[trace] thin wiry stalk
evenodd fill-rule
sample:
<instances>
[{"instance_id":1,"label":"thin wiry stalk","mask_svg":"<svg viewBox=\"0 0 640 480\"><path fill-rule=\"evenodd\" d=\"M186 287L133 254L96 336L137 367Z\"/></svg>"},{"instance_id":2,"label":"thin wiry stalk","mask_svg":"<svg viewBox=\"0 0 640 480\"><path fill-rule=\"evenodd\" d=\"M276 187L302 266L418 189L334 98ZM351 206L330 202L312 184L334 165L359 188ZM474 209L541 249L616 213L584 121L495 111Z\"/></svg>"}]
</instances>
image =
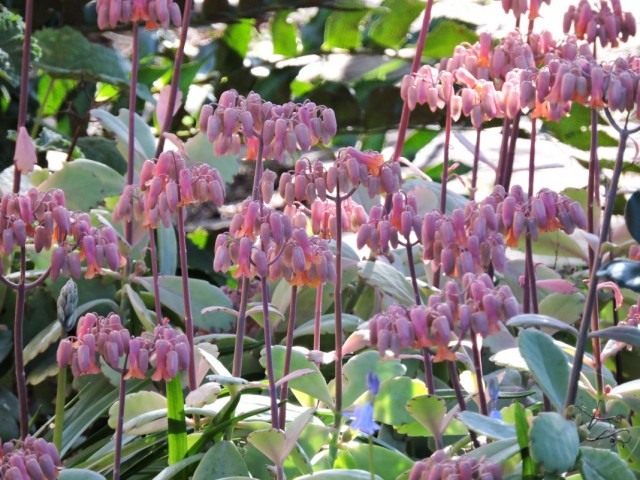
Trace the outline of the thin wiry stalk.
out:
<instances>
[{"instance_id":1,"label":"thin wiry stalk","mask_svg":"<svg viewBox=\"0 0 640 480\"><path fill-rule=\"evenodd\" d=\"M504 164L505 171L503 177L502 184L506 190L509 190L515 158L515 151L518 138L519 129L520 113L518 113L514 119L513 119L506 160Z\"/></svg>"},{"instance_id":2,"label":"thin wiry stalk","mask_svg":"<svg viewBox=\"0 0 640 480\"><path fill-rule=\"evenodd\" d=\"M321 326L321 322L323 302L323 298L324 284L322 283L316 288L316 294L314 310L314 322L313 345L313 349L319 352L320 348Z\"/></svg>"},{"instance_id":3,"label":"thin wiry stalk","mask_svg":"<svg viewBox=\"0 0 640 480\"><path fill-rule=\"evenodd\" d=\"M265 348L266 366L268 381L268 389L271 402L271 424L274 429L280 426L279 420L278 403L276 391L272 352L272 333L268 303L269 301L269 290L266 277L261 277L263 314L264 326Z\"/></svg>"},{"instance_id":4,"label":"thin wiry stalk","mask_svg":"<svg viewBox=\"0 0 640 480\"><path fill-rule=\"evenodd\" d=\"M186 0L184 6L178 49L176 53L174 64L166 115L162 122L161 128L159 134L158 144L156 148L155 156L158 157L163 150L165 140L164 133L170 130L180 81L181 72L181 68L184 61L184 52L193 4L193 0Z\"/></svg>"},{"instance_id":5,"label":"thin wiry stalk","mask_svg":"<svg viewBox=\"0 0 640 480\"><path fill-rule=\"evenodd\" d=\"M524 296L523 307L525 313L538 313L537 289L535 273L535 268L533 260L533 249L530 229L527 226L525 241L525 261L524 284ZM537 136L537 125L536 118L532 118L531 131L528 179L528 197L530 200L533 196L535 168L535 144Z\"/></svg>"},{"instance_id":6,"label":"thin wiry stalk","mask_svg":"<svg viewBox=\"0 0 640 480\"><path fill-rule=\"evenodd\" d=\"M472 173L470 193L470 199L474 201L477 187L477 181L478 171L480 152L480 145L482 128L478 128L476 132L476 139L474 151L474 156L472 169Z\"/></svg>"},{"instance_id":7,"label":"thin wiry stalk","mask_svg":"<svg viewBox=\"0 0 640 480\"><path fill-rule=\"evenodd\" d=\"M636 129L631 131L627 129L627 121L624 128L619 127L612 117L609 111L605 108L605 113L613 126L619 133L620 139L612 176L606 198L605 209L603 214L598 246L590 274L589 285L578 336L574 361L572 366L567 395L565 402L565 409L574 404L577 396L579 378L582 367L586 343L588 339L589 326L596 303L596 298L598 278L597 273L601 266L602 246L608 238L618 185L622 169L626 144L630 134L635 133Z\"/></svg>"},{"instance_id":8,"label":"thin wiry stalk","mask_svg":"<svg viewBox=\"0 0 640 480\"><path fill-rule=\"evenodd\" d=\"M28 101L29 70L31 53L31 42L33 19L33 0L25 0L25 24L21 63L19 97L18 116L17 131L26 126ZM16 167L14 168L13 189L13 193L19 193L21 180L21 171Z\"/></svg>"},{"instance_id":9,"label":"thin wiry stalk","mask_svg":"<svg viewBox=\"0 0 640 480\"><path fill-rule=\"evenodd\" d=\"M339 182L337 182L335 203L336 205L336 227L337 231L336 240L336 256L335 261L336 265L336 275L334 292L335 330L335 400L336 417L335 426L337 431L341 421L342 399L342 346L343 342L342 319L342 201Z\"/></svg>"},{"instance_id":10,"label":"thin wiry stalk","mask_svg":"<svg viewBox=\"0 0 640 480\"><path fill-rule=\"evenodd\" d=\"M26 279L26 252L25 247L21 247L19 255L20 267L20 278L17 286L13 334L14 336L14 350L15 372L19 410L20 438L23 439L28 435L28 403L26 378L24 365L23 342L23 333L26 293L25 285Z\"/></svg>"},{"instance_id":11,"label":"thin wiry stalk","mask_svg":"<svg viewBox=\"0 0 640 480\"><path fill-rule=\"evenodd\" d=\"M418 69L421 63L422 56L426 42L430 25L433 0L427 0L420 32L416 45L416 49L411 67L411 73L415 73ZM398 129L397 139L393 156L393 161L398 161L402 153L406 137L410 114L411 113L406 99L403 104L403 108L401 113L401 117Z\"/></svg>"},{"instance_id":12,"label":"thin wiry stalk","mask_svg":"<svg viewBox=\"0 0 640 480\"><path fill-rule=\"evenodd\" d=\"M148 231L149 239L149 244L151 265L153 285L154 301L154 308L156 316L156 321L159 322L162 320L162 312L161 308L159 284L158 261L157 249L155 235L155 230L150 228Z\"/></svg>"},{"instance_id":13,"label":"thin wiry stalk","mask_svg":"<svg viewBox=\"0 0 640 480\"><path fill-rule=\"evenodd\" d=\"M138 24L134 22L132 28L132 36L133 40L132 47L131 72L129 98L128 127L127 166L126 185L132 185L134 180L135 166L135 115L137 90L139 58L139 43ZM125 238L128 245L132 247L133 239L133 219L131 218L125 223ZM128 268L131 268L131 260L129 257Z\"/></svg>"},{"instance_id":14,"label":"thin wiry stalk","mask_svg":"<svg viewBox=\"0 0 640 480\"><path fill-rule=\"evenodd\" d=\"M286 347L283 373L283 377L289 374L290 372L293 344L293 333L296 323L296 312L298 287L295 285L291 285L291 293L289 314L286 337ZM284 430L286 421L286 412L288 392L288 385L286 382L281 385L280 396L280 412L279 414L280 428Z\"/></svg>"},{"instance_id":15,"label":"thin wiry stalk","mask_svg":"<svg viewBox=\"0 0 640 480\"><path fill-rule=\"evenodd\" d=\"M125 356L124 367L120 372L118 398L118 407L116 429L114 439L115 448L114 451L113 478L115 480L119 480L120 478L122 451L123 428L125 411L126 377L127 370L126 368L128 357Z\"/></svg>"},{"instance_id":16,"label":"thin wiry stalk","mask_svg":"<svg viewBox=\"0 0 640 480\"><path fill-rule=\"evenodd\" d=\"M480 410L483 415L488 415L488 407L484 385L482 362L480 349L478 343L478 335L471 328L471 334L473 358L474 365L480 406Z\"/></svg>"},{"instance_id":17,"label":"thin wiry stalk","mask_svg":"<svg viewBox=\"0 0 640 480\"><path fill-rule=\"evenodd\" d=\"M191 303L188 268L186 240L184 211L184 207L180 206L177 213L179 253L179 259L181 274L183 300L185 317L184 320L187 339L188 339L190 360L188 373L189 387L190 391L197 389L195 366L194 343L194 328L193 324Z\"/></svg>"}]
</instances>

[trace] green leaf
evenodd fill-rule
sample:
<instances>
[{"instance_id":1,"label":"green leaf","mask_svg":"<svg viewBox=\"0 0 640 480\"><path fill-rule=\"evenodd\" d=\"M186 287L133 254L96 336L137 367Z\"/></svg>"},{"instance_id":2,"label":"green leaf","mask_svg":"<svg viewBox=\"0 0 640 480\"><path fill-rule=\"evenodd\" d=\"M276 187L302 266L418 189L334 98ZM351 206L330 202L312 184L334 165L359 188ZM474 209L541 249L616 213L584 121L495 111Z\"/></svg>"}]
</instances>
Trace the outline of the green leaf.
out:
<instances>
[{"instance_id":1,"label":"green leaf","mask_svg":"<svg viewBox=\"0 0 640 480\"><path fill-rule=\"evenodd\" d=\"M178 249L175 231L173 226L167 227L161 225L156 229L157 237L158 261L159 270L158 271L159 275L175 275L177 268L178 256L177 249Z\"/></svg>"},{"instance_id":2,"label":"green leaf","mask_svg":"<svg viewBox=\"0 0 640 480\"><path fill-rule=\"evenodd\" d=\"M101 163L84 159L79 159L68 163L60 170L51 175L37 187L42 191L58 188L65 192L66 202L67 207L73 210L87 211L103 202L106 197L119 195L122 190L124 179L115 170Z\"/></svg>"},{"instance_id":3,"label":"green leaf","mask_svg":"<svg viewBox=\"0 0 640 480\"><path fill-rule=\"evenodd\" d=\"M498 419L486 416L475 412L467 411L463 411L458 414L458 419L471 430L488 437L499 440L504 440L512 438L516 438L516 431L514 427Z\"/></svg>"},{"instance_id":4,"label":"green leaf","mask_svg":"<svg viewBox=\"0 0 640 480\"><path fill-rule=\"evenodd\" d=\"M433 395L421 395L413 398L407 402L406 407L407 411L424 427L433 434L440 432L442 425L442 421L447 411L445 401Z\"/></svg>"},{"instance_id":5,"label":"green leaf","mask_svg":"<svg viewBox=\"0 0 640 480\"><path fill-rule=\"evenodd\" d=\"M156 410L167 408L167 399L163 396L156 392L150 391L139 391L125 396L124 423L140 415ZM127 431L127 434L136 435L144 435L160 431L166 430L167 426L166 419L151 422ZM108 426L116 430L119 402L117 400L109 409Z\"/></svg>"},{"instance_id":6,"label":"green leaf","mask_svg":"<svg viewBox=\"0 0 640 480\"><path fill-rule=\"evenodd\" d=\"M640 189L631 195L627 201L625 209L625 220L628 231L635 240L640 243Z\"/></svg>"},{"instance_id":7,"label":"green leaf","mask_svg":"<svg viewBox=\"0 0 640 480\"><path fill-rule=\"evenodd\" d=\"M370 470L374 472L384 480L395 480L400 475L410 470L414 462L405 455L397 451L377 445L372 445L373 452L372 459L374 464L371 464L371 452L369 444L359 443L354 443L339 451L334 464L334 469L347 469Z\"/></svg>"},{"instance_id":8,"label":"green leaf","mask_svg":"<svg viewBox=\"0 0 640 480\"><path fill-rule=\"evenodd\" d=\"M588 335L592 338L595 337L622 342L635 347L640 347L640 329L632 326L614 326L593 332Z\"/></svg>"},{"instance_id":9,"label":"green leaf","mask_svg":"<svg viewBox=\"0 0 640 480\"><path fill-rule=\"evenodd\" d=\"M38 98L40 102L40 115L44 117L56 115L66 99L68 94L76 88L78 82L75 80L54 78L48 75L43 74L38 82Z\"/></svg>"},{"instance_id":10,"label":"green leaf","mask_svg":"<svg viewBox=\"0 0 640 480\"><path fill-rule=\"evenodd\" d=\"M470 457L484 460L488 462L499 464L504 462L519 452L520 448L515 437L508 439L494 441L471 451L468 455Z\"/></svg>"},{"instance_id":11,"label":"green leaf","mask_svg":"<svg viewBox=\"0 0 640 480\"><path fill-rule=\"evenodd\" d=\"M297 28L293 23L288 21L288 17L292 10L278 10L273 18L271 26L271 30L273 45L273 50L275 54L279 54L287 57L291 57L297 55Z\"/></svg>"},{"instance_id":12,"label":"green leaf","mask_svg":"<svg viewBox=\"0 0 640 480\"><path fill-rule=\"evenodd\" d=\"M537 330L522 330L518 338L520 352L536 382L541 389L547 396L554 407L558 410L562 410L564 400L566 396L569 380L569 370L565 354L554 343L550 336Z\"/></svg>"},{"instance_id":13,"label":"green leaf","mask_svg":"<svg viewBox=\"0 0 640 480\"><path fill-rule=\"evenodd\" d=\"M182 460L186 455L188 447L187 442L186 423L184 407L184 399L181 382L181 375L177 374L172 380L166 382L168 431L168 464L174 464Z\"/></svg>"},{"instance_id":14,"label":"green leaf","mask_svg":"<svg viewBox=\"0 0 640 480\"><path fill-rule=\"evenodd\" d=\"M128 134L129 130L128 123L128 119L126 115L121 119L122 112L128 112L124 108L119 116L115 116L106 110L99 108L90 110L91 115L101 123L103 127L113 133L116 137L119 149L126 152L126 146L128 143ZM140 166L145 159L153 158L155 151L155 145L148 145L148 135L143 134L142 132L149 129L143 119L136 114L135 126L136 132L136 137L134 143L134 150L137 155L136 160L136 167Z\"/></svg>"},{"instance_id":15,"label":"green leaf","mask_svg":"<svg viewBox=\"0 0 640 480\"><path fill-rule=\"evenodd\" d=\"M560 414L553 412L543 412L534 418L530 432L531 454L535 461L542 464L546 472L557 473L563 473L569 470L575 465L579 450L579 437L575 423L566 419Z\"/></svg>"},{"instance_id":16,"label":"green leaf","mask_svg":"<svg viewBox=\"0 0 640 480\"><path fill-rule=\"evenodd\" d=\"M49 28L36 31L34 35L42 49L42 55L37 65L51 75L82 80L94 81L98 80L110 83L128 85L128 76L126 72L129 68L126 62L116 49L109 48L89 41L77 30L66 26L61 28Z\"/></svg>"},{"instance_id":17,"label":"green leaf","mask_svg":"<svg viewBox=\"0 0 640 480\"><path fill-rule=\"evenodd\" d=\"M406 371L406 367L397 359L383 359L377 351L369 350L360 353L349 359L343 368L343 406L346 408L350 407L360 396L368 390L367 381L367 374L371 372L376 374L381 382L403 375Z\"/></svg>"},{"instance_id":18,"label":"green leaf","mask_svg":"<svg viewBox=\"0 0 640 480\"><path fill-rule=\"evenodd\" d=\"M382 478L376 474L371 475L371 472L365 470L351 469L345 469L343 470L325 470L309 475L305 475L297 477L297 480L382 480Z\"/></svg>"},{"instance_id":19,"label":"green leaf","mask_svg":"<svg viewBox=\"0 0 640 480\"><path fill-rule=\"evenodd\" d=\"M180 477L181 473L195 463L199 463L203 458L205 454L194 454L172 465L163 468L161 472L152 479L155 480L172 480Z\"/></svg>"},{"instance_id":20,"label":"green leaf","mask_svg":"<svg viewBox=\"0 0 640 480\"><path fill-rule=\"evenodd\" d=\"M205 163L217 169L226 183L230 184L240 168L240 163L237 155L227 155L219 156L214 154L212 145L208 140L206 135L201 132L199 132L185 142L185 149L191 163L195 164L200 163Z\"/></svg>"},{"instance_id":21,"label":"green leaf","mask_svg":"<svg viewBox=\"0 0 640 480\"><path fill-rule=\"evenodd\" d=\"M127 162L117 148L117 142L107 138L101 137L79 137L77 145L81 152L81 157L89 159L106 165L112 168L120 174L124 176L127 169Z\"/></svg>"},{"instance_id":22,"label":"green leaf","mask_svg":"<svg viewBox=\"0 0 640 480\"><path fill-rule=\"evenodd\" d=\"M14 87L18 87L20 80L20 73L22 53L22 48L24 41L24 20L18 15L13 13L2 5L0 5L0 78L5 80ZM32 38L31 60L36 61L40 54L40 50L36 40Z\"/></svg>"},{"instance_id":23,"label":"green leaf","mask_svg":"<svg viewBox=\"0 0 640 480\"><path fill-rule=\"evenodd\" d=\"M379 392L376 396L374 404L374 419L379 422L395 426L403 426L416 422L406 409L400 407L406 405L411 399L417 396L424 395L428 393L424 383L418 380L402 376L390 379L381 383Z\"/></svg>"},{"instance_id":24,"label":"green leaf","mask_svg":"<svg viewBox=\"0 0 640 480\"><path fill-rule=\"evenodd\" d=\"M439 59L443 57L447 57L452 55L454 47L463 42L468 42L472 44L478 39L478 35L471 29L459 21L443 18L438 21L434 21L428 35L428 40L423 54L423 58Z\"/></svg>"},{"instance_id":25,"label":"green leaf","mask_svg":"<svg viewBox=\"0 0 640 480\"><path fill-rule=\"evenodd\" d=\"M391 297L398 302L404 305L413 305L415 301L410 281L400 272L390 265L381 261L362 261L358 263L358 272L361 278L369 285L380 290Z\"/></svg>"},{"instance_id":26,"label":"green leaf","mask_svg":"<svg viewBox=\"0 0 640 480\"><path fill-rule=\"evenodd\" d=\"M156 140L150 127L144 119L139 114L135 113L134 118L134 128L136 149L138 144L140 145L142 152L144 152L143 158L139 159L136 159L136 168L139 168L139 160L143 161L149 158L155 157ZM121 108L118 113L118 118L125 127L128 135L129 124L129 109ZM124 146L128 145L128 136L121 140Z\"/></svg>"},{"instance_id":27,"label":"green leaf","mask_svg":"<svg viewBox=\"0 0 640 480\"><path fill-rule=\"evenodd\" d=\"M286 438L284 432L274 429L270 429L266 430L261 430L250 433L247 438L247 441L255 447L275 464L280 465L282 461L282 455L285 450Z\"/></svg>"},{"instance_id":28,"label":"green leaf","mask_svg":"<svg viewBox=\"0 0 640 480\"><path fill-rule=\"evenodd\" d=\"M130 303L138 319L146 331L153 331L156 323L155 313L150 311L146 306L141 298L138 294L129 284L125 284L124 288Z\"/></svg>"},{"instance_id":29,"label":"green leaf","mask_svg":"<svg viewBox=\"0 0 640 480\"><path fill-rule=\"evenodd\" d=\"M314 372L294 379L288 382L289 387L293 390L298 390L322 402L327 405L332 405L333 401L327 385L326 381L320 372L317 365L307 358L302 349L294 347L291 353L291 362L290 373L294 372L298 370L309 369ZM275 378L278 380L283 377L286 348L283 346L277 345L272 347L273 365ZM260 358L260 363L265 369L266 359L263 352Z\"/></svg>"},{"instance_id":30,"label":"green leaf","mask_svg":"<svg viewBox=\"0 0 640 480\"><path fill-rule=\"evenodd\" d=\"M606 450L587 447L580 447L580 453L579 468L584 480L607 480L611 479L622 480L633 480L636 478L626 463L613 452Z\"/></svg>"},{"instance_id":31,"label":"green leaf","mask_svg":"<svg viewBox=\"0 0 640 480\"><path fill-rule=\"evenodd\" d=\"M100 474L87 469L73 468L64 468L59 472L58 480L106 480L104 476Z\"/></svg>"},{"instance_id":32,"label":"green leaf","mask_svg":"<svg viewBox=\"0 0 640 480\"><path fill-rule=\"evenodd\" d=\"M630 468L636 472L640 472L640 427L631 427L633 428L628 428L624 434L625 438L625 442L619 441L616 443L619 455L627 464Z\"/></svg>"},{"instance_id":33,"label":"green leaf","mask_svg":"<svg viewBox=\"0 0 640 480\"><path fill-rule=\"evenodd\" d=\"M577 330L572 326L568 324L550 316L541 314L520 314L509 319L506 323L507 326L512 327L517 327L526 328L530 327L547 328L562 331L566 331L577 337Z\"/></svg>"},{"instance_id":34,"label":"green leaf","mask_svg":"<svg viewBox=\"0 0 640 480\"><path fill-rule=\"evenodd\" d=\"M567 294L553 293L549 294L542 299L539 304L539 310L542 315L549 316L565 324L564 330L571 331L571 324L575 324L581 318L585 300L585 296L580 292L576 292L571 294Z\"/></svg>"},{"instance_id":35,"label":"green leaf","mask_svg":"<svg viewBox=\"0 0 640 480\"><path fill-rule=\"evenodd\" d=\"M200 313L203 309L212 305L227 307L232 307L231 301L220 289L204 280L191 278L189 282L193 321L198 328L214 332L230 330L235 321L234 317L228 313L216 312L205 314ZM184 306L183 302L181 277L175 276L160 276L159 281L159 288L162 304L184 319ZM153 293L153 277L138 277L135 281L141 285L148 291Z\"/></svg>"},{"instance_id":36,"label":"green leaf","mask_svg":"<svg viewBox=\"0 0 640 480\"><path fill-rule=\"evenodd\" d=\"M234 443L230 441L220 441L208 450L202 459L195 471L193 476L193 480L214 480L231 476L248 476L249 472L244 460Z\"/></svg>"},{"instance_id":37,"label":"green leaf","mask_svg":"<svg viewBox=\"0 0 640 480\"><path fill-rule=\"evenodd\" d=\"M362 43L362 34L361 23L369 11L364 10L342 11L333 11L328 17L325 24L323 50L330 50L336 48L352 50L361 47Z\"/></svg>"},{"instance_id":38,"label":"green leaf","mask_svg":"<svg viewBox=\"0 0 640 480\"><path fill-rule=\"evenodd\" d=\"M424 9L424 3L419 0L385 0L379 9L380 13L375 15L374 19L371 23L368 35L373 41L382 46L396 49L402 46L406 42L409 29L412 23ZM451 55L450 51L447 55Z\"/></svg>"},{"instance_id":39,"label":"green leaf","mask_svg":"<svg viewBox=\"0 0 640 480\"><path fill-rule=\"evenodd\" d=\"M333 313L320 316L320 334L334 333L335 329L335 316ZM343 313L342 318L344 332L352 332L362 323L362 319L355 315L347 314ZM315 320L311 319L296 328L293 333L294 339L306 335L312 335L314 330L314 324Z\"/></svg>"},{"instance_id":40,"label":"green leaf","mask_svg":"<svg viewBox=\"0 0 640 480\"><path fill-rule=\"evenodd\" d=\"M619 399L635 411L640 410L640 379L636 379L628 382L623 383L612 388L607 398L610 399Z\"/></svg>"},{"instance_id":41,"label":"green leaf","mask_svg":"<svg viewBox=\"0 0 640 480\"><path fill-rule=\"evenodd\" d=\"M528 477L535 476L536 470L535 463L531 457L528 446L529 442L529 425L525 409L520 402L514 402L512 405L514 415L516 434L523 464L523 476Z\"/></svg>"},{"instance_id":42,"label":"green leaf","mask_svg":"<svg viewBox=\"0 0 640 480\"><path fill-rule=\"evenodd\" d=\"M237 22L228 25L223 36L223 40L228 47L237 53L240 57L244 58L247 54L249 49L249 44L253 36L254 28L254 19L242 19Z\"/></svg>"},{"instance_id":43,"label":"green leaf","mask_svg":"<svg viewBox=\"0 0 640 480\"><path fill-rule=\"evenodd\" d=\"M49 325L49 326L42 330L34 337L31 340L24 349L24 363L27 364L37 356L47 350L49 346L58 340L62 334L62 324L56 320Z\"/></svg>"},{"instance_id":44,"label":"green leaf","mask_svg":"<svg viewBox=\"0 0 640 480\"><path fill-rule=\"evenodd\" d=\"M543 129L551 133L552 135L563 143L585 151L590 150L591 135L591 131L590 127L591 123L591 110L587 107L574 102L570 114L557 121L543 123ZM618 141L605 132L601 128L598 131L598 145L602 147L614 147L618 145Z\"/></svg>"}]
</instances>

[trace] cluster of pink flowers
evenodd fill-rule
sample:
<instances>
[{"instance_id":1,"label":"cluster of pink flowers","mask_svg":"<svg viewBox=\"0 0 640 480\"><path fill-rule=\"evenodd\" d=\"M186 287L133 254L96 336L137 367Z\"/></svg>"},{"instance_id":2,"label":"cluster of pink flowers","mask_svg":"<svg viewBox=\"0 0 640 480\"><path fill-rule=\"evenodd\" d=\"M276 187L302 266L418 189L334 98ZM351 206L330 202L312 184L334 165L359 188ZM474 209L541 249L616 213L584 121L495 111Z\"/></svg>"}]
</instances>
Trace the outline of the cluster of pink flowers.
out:
<instances>
[{"instance_id":1,"label":"cluster of pink flowers","mask_svg":"<svg viewBox=\"0 0 640 480\"><path fill-rule=\"evenodd\" d=\"M116 370L125 369L127 378L145 379L151 360L156 366L151 378L155 381L172 379L180 371L187 371L189 364L189 348L186 336L171 327L165 322L156 326L153 333L145 332L139 337L131 337L130 333L122 324L120 317L114 312L105 317L89 313L79 319L76 336L63 339L59 344L57 352L57 362L61 368L70 365L74 376L90 375L100 373L98 360L100 356L112 368ZM121 365L122 360L126 355L127 365Z\"/></svg>"},{"instance_id":2,"label":"cluster of pink flowers","mask_svg":"<svg viewBox=\"0 0 640 480\"><path fill-rule=\"evenodd\" d=\"M185 158L178 152L169 151L161 153L156 161L147 160L143 163L140 174L139 186L126 186L114 210L113 216L115 220L128 220L132 218L142 218L146 227L154 228L161 222L166 227L171 226L173 216L179 208L191 204L211 202L218 207L224 203L225 188L223 179L217 169L204 164L188 166Z\"/></svg>"},{"instance_id":3,"label":"cluster of pink flowers","mask_svg":"<svg viewBox=\"0 0 640 480\"><path fill-rule=\"evenodd\" d=\"M585 229L587 225L586 215L580 204L563 195L544 188L532 198L528 198L520 186L514 185L507 194L503 188L499 186L495 187L494 192L482 202L483 206L489 206L494 209L499 220L499 230L505 235L507 245L512 246L516 245L524 232L528 230L534 241L538 238L538 232L548 232L560 229L569 234L577 228Z\"/></svg>"},{"instance_id":4,"label":"cluster of pink flowers","mask_svg":"<svg viewBox=\"0 0 640 480\"><path fill-rule=\"evenodd\" d=\"M472 201L467 204L464 209L456 209L450 214L443 214L435 210L427 213L423 218L421 232L421 240L424 248L423 259L432 261L434 266L441 269L446 275L460 277L466 273L477 273L485 271L491 265L498 271L503 271L506 262L504 238L498 229L498 217L494 208L489 204L479 204Z\"/></svg>"},{"instance_id":5,"label":"cluster of pink flowers","mask_svg":"<svg viewBox=\"0 0 640 480\"><path fill-rule=\"evenodd\" d=\"M167 28L172 25L177 27L181 25L181 12L178 4L173 0L97 0L97 19L98 27L102 30L116 28L119 23L144 22L149 29L154 29L160 27Z\"/></svg>"},{"instance_id":6,"label":"cluster of pink flowers","mask_svg":"<svg viewBox=\"0 0 640 480\"><path fill-rule=\"evenodd\" d=\"M323 201L317 199L311 203L311 226L314 234L326 239L336 239L338 234L337 224L336 207L335 203L329 200ZM368 218L364 207L351 198L341 201L341 226L342 232L357 232L360 227L366 222Z\"/></svg>"},{"instance_id":7,"label":"cluster of pink flowers","mask_svg":"<svg viewBox=\"0 0 640 480\"><path fill-rule=\"evenodd\" d=\"M632 36L636 35L636 22L631 12L622 12L620 0L611 0L611 6L608 0L600 1L600 9L595 12L588 0L581 0L577 6L571 4L564 16L563 27L565 35L570 32L572 25L578 39L585 39L588 43L592 43L598 38L603 47L610 45L616 48L619 39L625 42Z\"/></svg>"},{"instance_id":8,"label":"cluster of pink flowers","mask_svg":"<svg viewBox=\"0 0 640 480\"><path fill-rule=\"evenodd\" d=\"M455 360L455 353L450 346L451 340L460 339L471 330L485 337L500 330L498 325L520 312L519 304L508 286L495 286L487 274L476 275L467 274L462 277L461 284L456 281L448 281L441 294L430 295L427 305L419 305L408 308L397 305L393 305L375 316L369 321L370 341L383 354L390 349L396 356L405 348L437 348L434 361Z\"/></svg>"},{"instance_id":9,"label":"cluster of pink flowers","mask_svg":"<svg viewBox=\"0 0 640 480\"><path fill-rule=\"evenodd\" d=\"M113 229L106 226L98 227L92 226L89 214L70 212L65 205L64 191L56 189L44 193L33 188L24 194L4 194L0 200L0 230L2 234L0 245L0 255L9 256L16 247L23 248L29 243L33 244L35 251L52 250L51 277L55 280L62 273L78 278L82 275L81 266L83 259L87 265L86 277L91 278L105 266L115 270L120 266L121 258L118 249L117 235Z\"/></svg>"},{"instance_id":10,"label":"cluster of pink flowers","mask_svg":"<svg viewBox=\"0 0 640 480\"><path fill-rule=\"evenodd\" d=\"M450 458L444 451L438 450L426 459L416 462L409 473L409 480L500 480L503 478L501 466L485 460L480 460L470 457L461 457L454 459Z\"/></svg>"},{"instance_id":11,"label":"cluster of pink flowers","mask_svg":"<svg viewBox=\"0 0 640 480\"><path fill-rule=\"evenodd\" d=\"M203 106L200 117L200 128L214 145L214 151L218 156L228 153L239 154L243 139L248 148L247 159L257 159L259 142L262 141L262 158L282 161L286 155L292 156L299 150L304 152L320 142L327 144L336 133L337 127L335 114L332 109L311 102L297 103L290 102L280 105L265 101L255 91L244 97L234 90L229 90L222 93L217 104Z\"/></svg>"},{"instance_id":12,"label":"cluster of pink flowers","mask_svg":"<svg viewBox=\"0 0 640 480\"><path fill-rule=\"evenodd\" d=\"M409 245L412 231L418 239L421 231L421 218L417 213L417 203L414 195L408 195L403 192L398 192L392 195L390 211L387 213L382 205L374 205L369 213L368 221L359 228L356 241L358 248L369 247L374 254L387 253L390 247L397 248L400 242L399 236L404 237L404 245Z\"/></svg>"},{"instance_id":13,"label":"cluster of pink flowers","mask_svg":"<svg viewBox=\"0 0 640 480\"><path fill-rule=\"evenodd\" d=\"M28 436L23 440L6 441L0 445L0 478L7 480L54 480L58 478L62 464L58 453L54 445L41 438Z\"/></svg>"}]
</instances>

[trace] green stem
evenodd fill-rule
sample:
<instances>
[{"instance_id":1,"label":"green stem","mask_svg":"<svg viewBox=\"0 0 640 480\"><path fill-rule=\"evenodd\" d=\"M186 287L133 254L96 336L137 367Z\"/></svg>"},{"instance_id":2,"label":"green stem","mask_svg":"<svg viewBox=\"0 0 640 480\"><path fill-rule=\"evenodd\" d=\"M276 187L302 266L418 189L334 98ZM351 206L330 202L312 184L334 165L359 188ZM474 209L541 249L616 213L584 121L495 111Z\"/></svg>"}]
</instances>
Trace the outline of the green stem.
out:
<instances>
[{"instance_id":1,"label":"green stem","mask_svg":"<svg viewBox=\"0 0 640 480\"><path fill-rule=\"evenodd\" d=\"M62 437L64 425L64 414L66 390L67 368L65 367L61 367L58 372L57 379L57 385L54 422L53 443L58 451L62 451Z\"/></svg>"},{"instance_id":2,"label":"green stem","mask_svg":"<svg viewBox=\"0 0 640 480\"><path fill-rule=\"evenodd\" d=\"M178 375L166 383L167 404L168 412L168 464L174 464L185 458L187 451L187 436L184 406L184 399L180 376Z\"/></svg>"}]
</instances>

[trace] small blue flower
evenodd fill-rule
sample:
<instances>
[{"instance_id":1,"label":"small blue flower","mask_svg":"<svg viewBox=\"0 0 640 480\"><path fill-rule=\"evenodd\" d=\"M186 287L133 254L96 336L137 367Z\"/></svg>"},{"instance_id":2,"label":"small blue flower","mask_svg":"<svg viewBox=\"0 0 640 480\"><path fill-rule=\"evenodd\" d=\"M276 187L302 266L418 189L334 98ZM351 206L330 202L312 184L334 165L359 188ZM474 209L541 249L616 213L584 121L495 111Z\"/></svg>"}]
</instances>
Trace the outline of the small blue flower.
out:
<instances>
[{"instance_id":1,"label":"small blue flower","mask_svg":"<svg viewBox=\"0 0 640 480\"><path fill-rule=\"evenodd\" d=\"M350 427L370 436L376 433L380 428L379 424L374 421L373 414L373 405L368 402L355 408L353 415L351 417L352 422Z\"/></svg>"},{"instance_id":2,"label":"small blue flower","mask_svg":"<svg viewBox=\"0 0 640 480\"><path fill-rule=\"evenodd\" d=\"M502 415L498 409L499 393L500 393L498 381L494 378L491 378L488 383L489 403L489 410L490 408L489 417L497 419L502 420Z\"/></svg>"},{"instance_id":3,"label":"small blue flower","mask_svg":"<svg viewBox=\"0 0 640 480\"><path fill-rule=\"evenodd\" d=\"M380 385L380 380L379 378L375 373L370 371L367 375L367 381L368 389L373 396L377 395L379 391Z\"/></svg>"}]
</instances>

